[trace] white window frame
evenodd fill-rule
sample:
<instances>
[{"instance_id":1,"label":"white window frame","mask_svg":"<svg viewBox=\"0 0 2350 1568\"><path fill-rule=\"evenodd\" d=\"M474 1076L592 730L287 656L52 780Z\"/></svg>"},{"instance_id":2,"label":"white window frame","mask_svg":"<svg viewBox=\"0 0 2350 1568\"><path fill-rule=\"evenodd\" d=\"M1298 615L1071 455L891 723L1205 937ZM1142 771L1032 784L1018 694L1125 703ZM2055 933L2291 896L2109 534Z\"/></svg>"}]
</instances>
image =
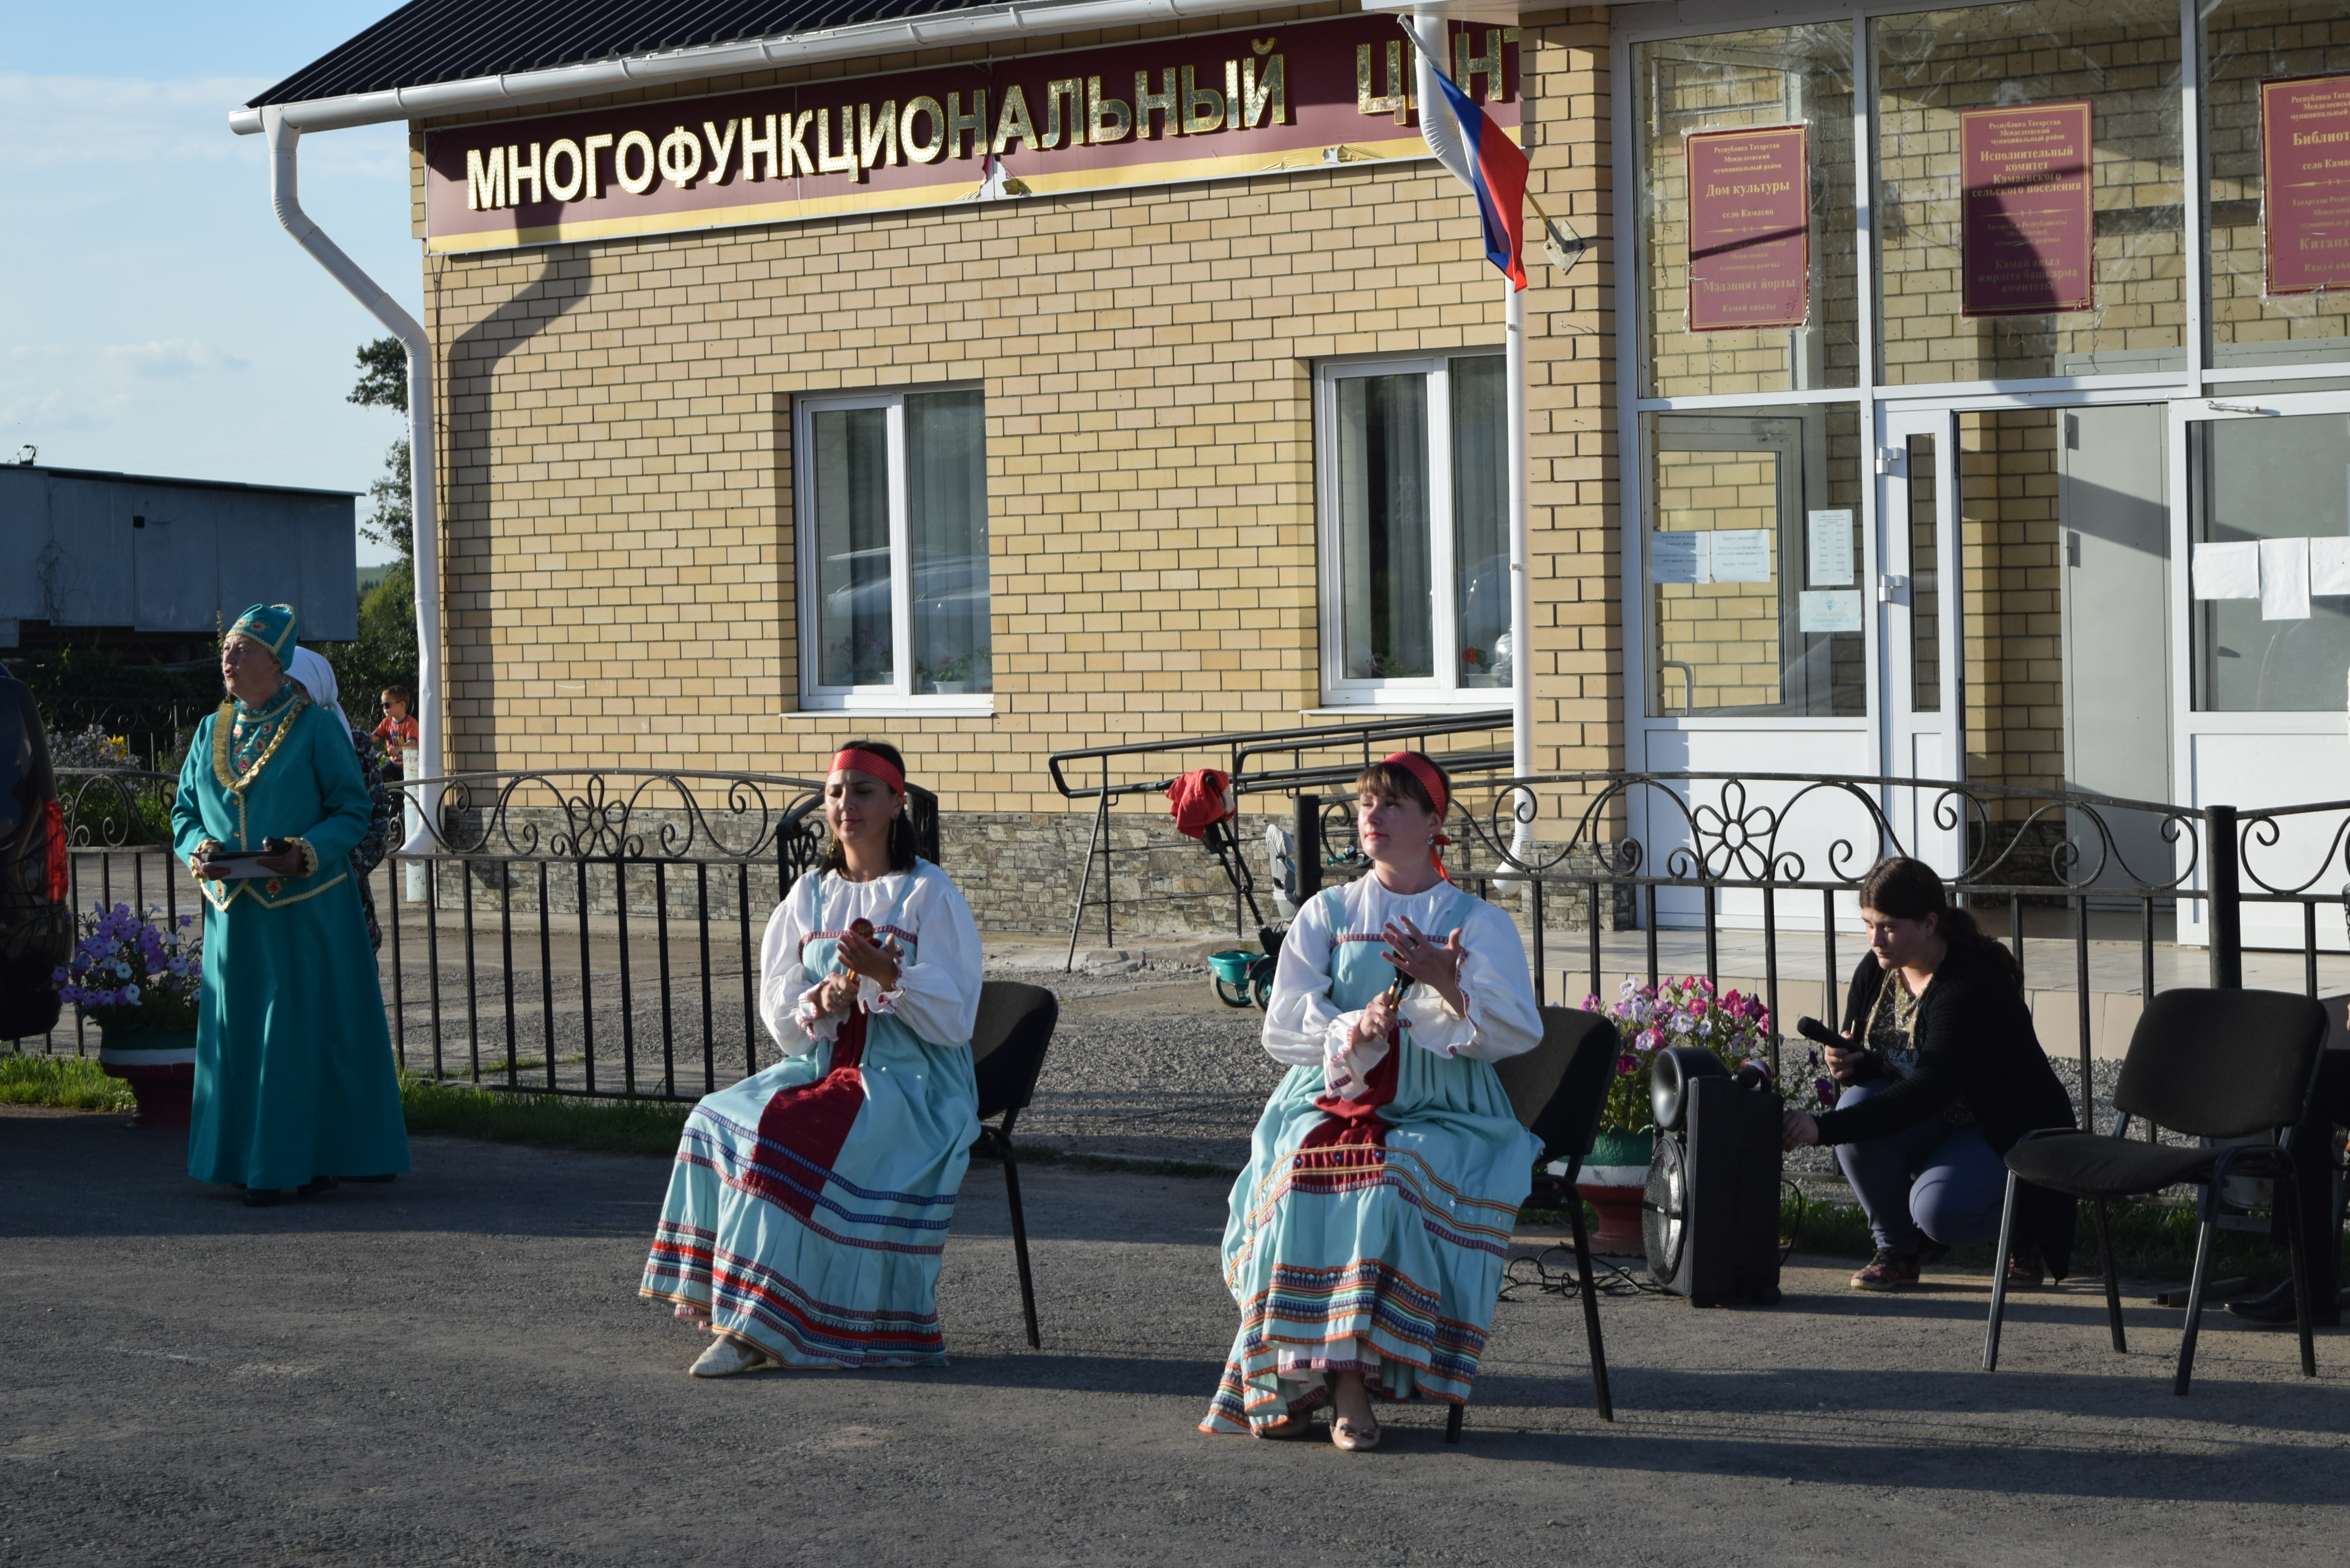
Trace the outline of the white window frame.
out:
<instances>
[{"instance_id":1,"label":"white window frame","mask_svg":"<svg viewBox=\"0 0 2350 1568\"><path fill-rule=\"evenodd\" d=\"M903 403L907 397L983 389L977 382L944 382L878 392L802 395L793 399L794 481L799 696L802 710L886 712L902 714L986 714L994 711L994 693L918 693L914 691L913 623ZM829 686L818 684L818 575L816 571L813 418L819 413L879 408L887 410L886 427L894 680L887 684Z\"/></svg>"},{"instance_id":2,"label":"white window frame","mask_svg":"<svg viewBox=\"0 0 2350 1568\"><path fill-rule=\"evenodd\" d=\"M1329 707L1421 712L1433 709L1482 709L1508 706L1510 687L1466 687L1459 684L1459 636L1454 552L1452 443L1450 365L1453 359L1504 356L1503 345L1401 356L1347 357L1317 363L1315 371L1315 504L1322 701ZM1440 651L1433 677L1358 678L1346 675L1336 394L1338 381L1359 378L1417 373L1428 379L1426 400L1431 582L1439 586L1432 609L1432 644Z\"/></svg>"}]
</instances>

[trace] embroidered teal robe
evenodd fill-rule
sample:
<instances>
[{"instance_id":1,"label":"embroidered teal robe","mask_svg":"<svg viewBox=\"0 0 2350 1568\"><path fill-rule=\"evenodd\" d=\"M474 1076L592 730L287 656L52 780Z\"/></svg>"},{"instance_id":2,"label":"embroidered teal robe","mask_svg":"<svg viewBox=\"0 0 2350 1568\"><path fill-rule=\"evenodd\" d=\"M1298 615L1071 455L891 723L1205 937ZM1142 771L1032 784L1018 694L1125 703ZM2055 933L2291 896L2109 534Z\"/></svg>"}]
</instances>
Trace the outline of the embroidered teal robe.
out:
<instances>
[{"instance_id":1,"label":"embroidered teal robe","mask_svg":"<svg viewBox=\"0 0 2350 1568\"><path fill-rule=\"evenodd\" d=\"M265 837L304 838L316 854L315 873L281 878L200 883L205 901L203 980L188 1168L197 1179L266 1189L301 1186L320 1176L380 1176L410 1168L405 1126L378 972L348 857L369 825L372 805L353 748L331 712L299 701L241 773L227 744L234 704L200 722L182 774L173 815L174 848L183 864L207 838L231 850L258 850Z\"/></svg>"}]
</instances>

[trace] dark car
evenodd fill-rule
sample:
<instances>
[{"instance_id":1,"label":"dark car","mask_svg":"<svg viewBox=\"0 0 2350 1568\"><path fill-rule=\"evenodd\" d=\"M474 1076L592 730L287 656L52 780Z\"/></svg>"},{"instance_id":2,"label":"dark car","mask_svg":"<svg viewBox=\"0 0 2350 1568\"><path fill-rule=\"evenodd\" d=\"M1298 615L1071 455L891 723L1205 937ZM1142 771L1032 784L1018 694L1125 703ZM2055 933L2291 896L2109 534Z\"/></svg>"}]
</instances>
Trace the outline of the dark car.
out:
<instances>
[{"instance_id":1,"label":"dark car","mask_svg":"<svg viewBox=\"0 0 2350 1568\"><path fill-rule=\"evenodd\" d=\"M0 670L0 1041L47 1034L59 1020L60 1000L52 976L70 952L74 931L68 905L67 837L47 740L33 695L23 683Z\"/></svg>"}]
</instances>

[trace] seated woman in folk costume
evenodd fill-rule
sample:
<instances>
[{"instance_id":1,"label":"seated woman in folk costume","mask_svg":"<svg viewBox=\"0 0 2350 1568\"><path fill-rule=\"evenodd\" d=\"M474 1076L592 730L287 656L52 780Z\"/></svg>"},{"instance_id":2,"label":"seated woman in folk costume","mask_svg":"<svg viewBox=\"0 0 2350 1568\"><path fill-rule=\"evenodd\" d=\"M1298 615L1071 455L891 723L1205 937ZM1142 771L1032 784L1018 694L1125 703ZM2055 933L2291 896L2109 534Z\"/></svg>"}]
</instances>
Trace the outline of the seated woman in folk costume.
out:
<instances>
[{"instance_id":1,"label":"seated woman in folk costume","mask_svg":"<svg viewBox=\"0 0 2350 1568\"><path fill-rule=\"evenodd\" d=\"M964 899L942 870L915 857L900 753L887 743L859 740L835 755L825 790L825 814L834 841L820 869L800 878L770 919L762 945L760 1016L785 1055L781 1063L702 1100L689 1117L639 1293L674 1303L677 1314L716 1336L689 1371L711 1378L775 1366L829 1368L944 1365L935 1296L941 1253L979 1121L970 1044L982 983L982 945Z\"/></svg>"},{"instance_id":2,"label":"seated woman in folk costume","mask_svg":"<svg viewBox=\"0 0 2350 1568\"><path fill-rule=\"evenodd\" d=\"M1307 1435L1314 1408L1332 1402L1331 1441L1346 1450L1375 1448L1380 1437L1370 1397L1466 1401L1502 1284L1512 1225L1529 1188L1540 1145L1518 1123L1491 1062L1533 1049L1542 1032L1522 940L1510 918L1446 880L1437 852L1451 785L1442 770L1419 753L1399 753L1365 770L1357 782L1359 837L1373 872L1314 898L1300 910L1282 945L1263 1039L1270 1055L1293 1065L1255 1127L1251 1162L1233 1188L1222 1252L1225 1277L1243 1322L1201 1431L1285 1438Z\"/></svg>"}]
</instances>

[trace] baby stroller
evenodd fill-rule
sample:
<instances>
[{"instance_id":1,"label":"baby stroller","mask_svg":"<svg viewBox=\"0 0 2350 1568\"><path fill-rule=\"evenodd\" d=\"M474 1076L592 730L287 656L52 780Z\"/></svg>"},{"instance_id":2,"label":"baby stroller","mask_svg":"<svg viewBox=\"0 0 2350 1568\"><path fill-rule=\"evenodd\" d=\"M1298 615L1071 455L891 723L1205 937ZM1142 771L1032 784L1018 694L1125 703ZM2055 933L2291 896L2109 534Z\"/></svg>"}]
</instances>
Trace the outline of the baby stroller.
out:
<instances>
[{"instance_id":1,"label":"baby stroller","mask_svg":"<svg viewBox=\"0 0 2350 1568\"><path fill-rule=\"evenodd\" d=\"M1281 941L1294 909L1285 895L1285 886L1294 886L1294 871L1277 886L1276 898L1283 919L1281 924L1264 922L1257 898L1253 871L1247 865L1236 827L1236 798L1228 776L1214 770L1200 770L1177 779L1167 793L1179 832L1198 839L1216 859L1258 928L1261 951L1235 949L1213 952L1208 960L1216 995L1225 1005L1235 1008L1268 1005ZM1267 840L1275 875L1279 878L1289 836L1277 826L1268 828Z\"/></svg>"}]
</instances>

